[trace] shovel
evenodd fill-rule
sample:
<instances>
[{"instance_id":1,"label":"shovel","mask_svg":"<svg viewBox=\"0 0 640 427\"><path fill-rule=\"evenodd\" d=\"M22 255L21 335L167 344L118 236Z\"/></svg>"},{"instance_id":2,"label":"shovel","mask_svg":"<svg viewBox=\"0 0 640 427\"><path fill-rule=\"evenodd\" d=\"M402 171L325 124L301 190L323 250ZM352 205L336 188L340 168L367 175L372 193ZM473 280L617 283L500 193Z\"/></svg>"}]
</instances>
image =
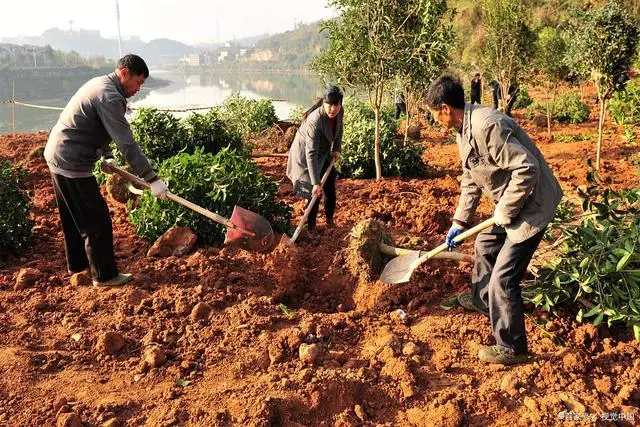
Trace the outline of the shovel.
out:
<instances>
[{"instance_id":1,"label":"shovel","mask_svg":"<svg viewBox=\"0 0 640 427\"><path fill-rule=\"evenodd\" d=\"M167 192L167 197L183 206L188 208L210 219L227 227L227 231L224 243L242 248L259 252L266 252L270 250L274 242L274 234L270 223L263 217L253 212L238 206L234 206L231 218L227 219L217 214L207 210L185 199L170 192ZM135 184L148 189L150 185L138 177L122 169L112 166L108 167L123 178Z\"/></svg>"},{"instance_id":2,"label":"shovel","mask_svg":"<svg viewBox=\"0 0 640 427\"><path fill-rule=\"evenodd\" d=\"M288 239L290 244L294 244L301 232L303 227L306 223L313 207L315 203L319 197L318 195L314 195L311 200L306 209L302 217L296 230L291 238L289 238L285 235L282 236L281 241L287 239ZM335 161L333 158L330 163L321 180L320 186L323 187L334 165Z\"/></svg>"},{"instance_id":3,"label":"shovel","mask_svg":"<svg viewBox=\"0 0 640 427\"><path fill-rule=\"evenodd\" d=\"M381 275L380 280L385 283L390 284L397 284L409 282L412 274L416 268L436 255L448 248L447 243L444 243L423 255L419 252L399 256L387 263ZM453 239L454 242L460 242L466 238L471 236L491 226L495 225L495 218L490 218L466 231L462 233Z\"/></svg>"}]
</instances>

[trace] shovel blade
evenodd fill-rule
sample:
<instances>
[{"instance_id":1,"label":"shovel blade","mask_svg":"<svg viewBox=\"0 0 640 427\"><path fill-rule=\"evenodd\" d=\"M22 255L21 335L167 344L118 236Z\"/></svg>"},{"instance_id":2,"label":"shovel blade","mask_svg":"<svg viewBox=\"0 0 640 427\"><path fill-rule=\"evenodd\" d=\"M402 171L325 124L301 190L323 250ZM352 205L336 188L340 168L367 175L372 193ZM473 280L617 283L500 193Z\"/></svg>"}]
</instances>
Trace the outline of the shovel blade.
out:
<instances>
[{"instance_id":1,"label":"shovel blade","mask_svg":"<svg viewBox=\"0 0 640 427\"><path fill-rule=\"evenodd\" d=\"M417 260L420 258L420 252L416 251L415 253L399 256L393 259L386 264L380 278L381 281L387 284L397 284L410 282L409 281L416 265Z\"/></svg>"},{"instance_id":2,"label":"shovel blade","mask_svg":"<svg viewBox=\"0 0 640 427\"><path fill-rule=\"evenodd\" d=\"M225 239L225 244L231 245L258 252L266 252L270 251L274 243L274 234L270 223L262 216L251 211L235 205L230 220L237 227L255 234L253 236L236 229L228 227Z\"/></svg>"}]
</instances>

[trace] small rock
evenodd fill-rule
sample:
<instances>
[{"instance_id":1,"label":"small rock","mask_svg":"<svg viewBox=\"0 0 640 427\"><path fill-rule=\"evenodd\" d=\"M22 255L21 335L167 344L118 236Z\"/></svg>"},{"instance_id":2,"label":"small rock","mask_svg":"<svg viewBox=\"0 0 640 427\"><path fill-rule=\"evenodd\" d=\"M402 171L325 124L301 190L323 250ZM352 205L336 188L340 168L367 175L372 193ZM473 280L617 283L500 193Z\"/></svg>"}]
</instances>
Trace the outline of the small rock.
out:
<instances>
[{"instance_id":1,"label":"small rock","mask_svg":"<svg viewBox=\"0 0 640 427\"><path fill-rule=\"evenodd\" d=\"M416 391L414 385L407 381L401 381L400 386L402 393L404 398L409 398L415 395Z\"/></svg>"},{"instance_id":2,"label":"small rock","mask_svg":"<svg viewBox=\"0 0 640 427\"><path fill-rule=\"evenodd\" d=\"M406 313L401 309L398 309L390 313L390 318L395 322L401 324L406 324L408 321L408 317Z\"/></svg>"},{"instance_id":3,"label":"small rock","mask_svg":"<svg viewBox=\"0 0 640 427\"><path fill-rule=\"evenodd\" d=\"M108 420L102 424L102 427L120 427L121 425L120 420L116 417L115 417Z\"/></svg>"},{"instance_id":4,"label":"small rock","mask_svg":"<svg viewBox=\"0 0 640 427\"><path fill-rule=\"evenodd\" d=\"M212 310L211 306L204 302L202 302L195 305L192 310L190 315L192 322L204 321L208 320L209 317Z\"/></svg>"},{"instance_id":5,"label":"small rock","mask_svg":"<svg viewBox=\"0 0 640 427\"><path fill-rule=\"evenodd\" d=\"M16 282L14 288L16 291L24 289L31 286L35 284L38 278L42 276L42 274L39 270L32 268L23 268L17 273L16 278Z\"/></svg>"},{"instance_id":6,"label":"small rock","mask_svg":"<svg viewBox=\"0 0 640 427\"><path fill-rule=\"evenodd\" d=\"M517 393L517 390L519 382L518 378L514 374L508 373L502 378L500 386L500 390L508 393L513 394Z\"/></svg>"},{"instance_id":7,"label":"small rock","mask_svg":"<svg viewBox=\"0 0 640 427\"><path fill-rule=\"evenodd\" d=\"M67 404L67 398L63 397L59 397L54 401L53 406L55 412L58 412L61 407Z\"/></svg>"},{"instance_id":8,"label":"small rock","mask_svg":"<svg viewBox=\"0 0 640 427\"><path fill-rule=\"evenodd\" d=\"M144 376L144 374L135 374L133 378L136 383L140 381Z\"/></svg>"},{"instance_id":9,"label":"small rock","mask_svg":"<svg viewBox=\"0 0 640 427\"><path fill-rule=\"evenodd\" d=\"M420 349L415 343L411 342L407 342L403 347L402 352L404 355L409 357L414 356L420 354Z\"/></svg>"},{"instance_id":10,"label":"small rock","mask_svg":"<svg viewBox=\"0 0 640 427\"><path fill-rule=\"evenodd\" d=\"M122 334L115 332L105 332L99 337L96 345L96 349L100 352L104 354L116 355L125 345L125 340Z\"/></svg>"},{"instance_id":11,"label":"small rock","mask_svg":"<svg viewBox=\"0 0 640 427\"><path fill-rule=\"evenodd\" d=\"M579 414L582 414L586 412L586 408L584 404L578 400L575 396L564 392L559 392L558 397L565 403L569 410L573 411Z\"/></svg>"},{"instance_id":12,"label":"small rock","mask_svg":"<svg viewBox=\"0 0 640 427\"><path fill-rule=\"evenodd\" d=\"M539 410L539 406L536 400L527 396L525 396L523 402L524 406L528 408L531 412L537 413Z\"/></svg>"},{"instance_id":13,"label":"small rock","mask_svg":"<svg viewBox=\"0 0 640 427\"><path fill-rule=\"evenodd\" d=\"M77 414L72 412L70 413L63 413L58 416L57 421L57 427L81 427L82 425L81 421Z\"/></svg>"},{"instance_id":14,"label":"small rock","mask_svg":"<svg viewBox=\"0 0 640 427\"><path fill-rule=\"evenodd\" d=\"M165 363L166 359L166 355L165 350L158 346L152 346L154 347L149 347L145 350L144 357L144 363L148 365L148 366L152 368L156 368L161 366Z\"/></svg>"},{"instance_id":15,"label":"small rock","mask_svg":"<svg viewBox=\"0 0 640 427\"><path fill-rule=\"evenodd\" d=\"M72 275L70 279L70 283L74 286L87 286L92 284L92 279L90 275L86 272L84 271L82 272L76 273Z\"/></svg>"},{"instance_id":16,"label":"small rock","mask_svg":"<svg viewBox=\"0 0 640 427\"><path fill-rule=\"evenodd\" d=\"M172 227L159 237L149 250L147 254L148 257L157 257L182 256L191 251L197 240L197 236L190 230L184 227Z\"/></svg>"},{"instance_id":17,"label":"small rock","mask_svg":"<svg viewBox=\"0 0 640 427\"><path fill-rule=\"evenodd\" d=\"M299 348L299 356L300 360L306 363L314 364L319 357L321 352L321 347L317 344L306 344L302 343Z\"/></svg>"},{"instance_id":18,"label":"small rock","mask_svg":"<svg viewBox=\"0 0 640 427\"><path fill-rule=\"evenodd\" d=\"M357 405L357 403L354 407L354 412L359 419L363 422L365 422L366 415L361 405Z\"/></svg>"}]
</instances>

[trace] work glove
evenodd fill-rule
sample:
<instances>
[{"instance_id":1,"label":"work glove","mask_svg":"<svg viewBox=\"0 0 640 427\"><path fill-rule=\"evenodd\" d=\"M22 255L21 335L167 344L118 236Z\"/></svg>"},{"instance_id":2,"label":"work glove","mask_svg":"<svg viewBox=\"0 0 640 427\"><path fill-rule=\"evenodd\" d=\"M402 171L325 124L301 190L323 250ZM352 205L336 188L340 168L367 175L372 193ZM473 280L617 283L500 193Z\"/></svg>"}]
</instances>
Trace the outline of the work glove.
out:
<instances>
[{"instance_id":1,"label":"work glove","mask_svg":"<svg viewBox=\"0 0 640 427\"><path fill-rule=\"evenodd\" d=\"M335 163L338 163L341 159L342 158L341 153L337 151L333 151L331 154L333 159L334 159Z\"/></svg>"},{"instance_id":2,"label":"work glove","mask_svg":"<svg viewBox=\"0 0 640 427\"><path fill-rule=\"evenodd\" d=\"M454 223L449 230L446 237L446 243L448 247L448 251L452 251L452 250L457 247L461 244L460 242L456 242L453 240L465 230L460 226Z\"/></svg>"},{"instance_id":3,"label":"work glove","mask_svg":"<svg viewBox=\"0 0 640 427\"><path fill-rule=\"evenodd\" d=\"M110 174L114 173L114 170L110 167L117 167L117 163L114 158L105 158L101 164L101 170L106 173Z\"/></svg>"},{"instance_id":4,"label":"work glove","mask_svg":"<svg viewBox=\"0 0 640 427\"><path fill-rule=\"evenodd\" d=\"M499 227L504 227L512 223L512 218L507 216L499 210L495 210L493 216L495 220L496 225L501 226Z\"/></svg>"},{"instance_id":5,"label":"work glove","mask_svg":"<svg viewBox=\"0 0 640 427\"><path fill-rule=\"evenodd\" d=\"M158 179L149 184L151 185L150 186L151 194L156 197L163 200L167 198L168 196L168 188L162 179Z\"/></svg>"}]
</instances>

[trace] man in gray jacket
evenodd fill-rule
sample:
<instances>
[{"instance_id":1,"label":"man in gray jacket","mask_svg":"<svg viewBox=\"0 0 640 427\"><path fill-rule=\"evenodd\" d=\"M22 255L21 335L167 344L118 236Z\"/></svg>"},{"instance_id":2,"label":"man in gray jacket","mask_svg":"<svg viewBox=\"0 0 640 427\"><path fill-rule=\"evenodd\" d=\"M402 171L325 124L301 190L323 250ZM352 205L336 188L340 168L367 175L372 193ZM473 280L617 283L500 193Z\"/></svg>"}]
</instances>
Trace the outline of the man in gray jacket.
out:
<instances>
[{"instance_id":1,"label":"man in gray jacket","mask_svg":"<svg viewBox=\"0 0 640 427\"><path fill-rule=\"evenodd\" d=\"M429 86L425 101L434 118L447 128L457 130L457 141L463 172L460 197L446 241L450 249L458 245L452 240L468 227L483 193L495 203L494 216L496 225L479 233L475 245L475 263L472 275L472 291L457 298L463 307L489 315L496 344L479 350L479 358L487 363L510 364L525 362L529 359L520 282L549 222L554 218L556 208L562 196L562 190L539 150L523 130L513 119L498 111L482 106L465 104L463 87L457 79L448 75L442 75Z\"/></svg>"},{"instance_id":2,"label":"man in gray jacket","mask_svg":"<svg viewBox=\"0 0 640 427\"><path fill-rule=\"evenodd\" d=\"M112 139L136 174L150 183L152 195L165 199L168 190L165 184L153 171L148 160L135 142L128 122L125 117L127 98L136 94L149 75L149 71L143 59L130 53L119 60L114 73L92 79L81 87L67 104L50 133L45 149L44 155L50 170L65 240L65 248L68 270L70 274L82 271L89 267L93 277L93 284L99 286L110 286L121 285L133 279L130 274L119 274L114 255L112 226L109 212L92 172L95 163L100 157L104 157L103 170L109 173L116 164L109 146Z\"/></svg>"}]
</instances>

